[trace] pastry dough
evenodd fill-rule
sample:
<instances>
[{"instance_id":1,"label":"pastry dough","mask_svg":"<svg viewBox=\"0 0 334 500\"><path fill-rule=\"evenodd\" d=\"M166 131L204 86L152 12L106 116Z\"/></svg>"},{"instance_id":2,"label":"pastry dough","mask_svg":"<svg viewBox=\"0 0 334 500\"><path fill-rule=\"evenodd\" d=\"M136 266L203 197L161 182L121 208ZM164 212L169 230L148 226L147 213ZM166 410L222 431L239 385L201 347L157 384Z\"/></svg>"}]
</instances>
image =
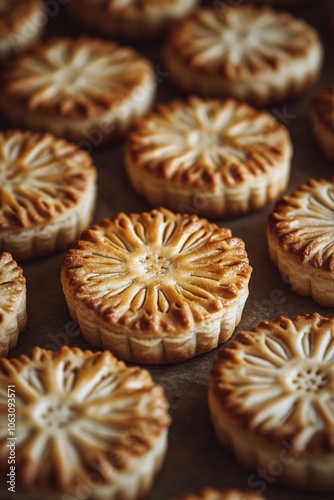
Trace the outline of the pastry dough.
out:
<instances>
[{"instance_id":1,"label":"pastry dough","mask_svg":"<svg viewBox=\"0 0 334 500\"><path fill-rule=\"evenodd\" d=\"M187 494L183 496L179 500L264 500L264 497L256 493L252 492L242 492L238 490L232 489L222 491L211 488L206 488L197 494Z\"/></svg>"},{"instance_id":2,"label":"pastry dough","mask_svg":"<svg viewBox=\"0 0 334 500\"><path fill-rule=\"evenodd\" d=\"M314 133L317 141L329 160L334 161L334 85L331 86L314 96L311 102L311 114Z\"/></svg>"}]
</instances>

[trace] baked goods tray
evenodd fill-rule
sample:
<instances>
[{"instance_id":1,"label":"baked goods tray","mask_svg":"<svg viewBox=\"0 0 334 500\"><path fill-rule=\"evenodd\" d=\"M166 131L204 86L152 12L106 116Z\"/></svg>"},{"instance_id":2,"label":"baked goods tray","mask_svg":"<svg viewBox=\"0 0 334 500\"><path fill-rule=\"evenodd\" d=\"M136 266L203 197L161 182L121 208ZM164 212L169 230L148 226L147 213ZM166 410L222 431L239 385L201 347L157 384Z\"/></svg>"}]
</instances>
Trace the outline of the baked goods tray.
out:
<instances>
[{"instance_id":1,"label":"baked goods tray","mask_svg":"<svg viewBox=\"0 0 334 500\"><path fill-rule=\"evenodd\" d=\"M170 431L168 454L162 471L155 483L148 500L166 500L188 491L196 491L207 485L219 488L234 487L262 492L270 500L308 500L319 498L319 494L300 492L279 485L278 478L268 472L263 478L256 472L249 472L238 465L229 452L222 449L215 438L209 419L207 400L207 385L209 371L216 353L212 352L177 365L148 367L155 381L163 386L169 400L173 424ZM219 225L229 227L235 236L239 236L245 241L251 264L254 269L250 284L250 293L241 322L236 332L253 327L262 319L272 319L281 314L290 317L300 314L318 312L323 315L333 317L334 309L319 307L313 300L297 296L281 278L278 272L269 259L266 240L266 221L272 205L260 211L236 220L218 221ZM65 344L85 348L91 348L81 336L78 327L70 318L60 283L60 264L64 255L60 254L55 256L24 263L23 268L27 280L28 302L28 325L26 331L22 333L17 347L9 353L11 358L29 352L35 345L54 350ZM324 157L317 147L312 134L309 115L309 101L312 94L327 85L334 82L333 45L334 40L329 23L329 10L333 1L318 1L295 10L295 14L305 18L319 30L326 49L324 65L320 80L315 88L298 100L275 106L269 110L289 128L294 146L294 153L289 191L311 177L331 178L334 167ZM137 212L149 209L147 203L132 191L126 176L123 159L122 145L94 150L93 155L99 174L99 191L95 222L120 211ZM144 45L135 48L154 61L157 75L159 102L179 95L171 85L169 75L164 71L161 47L152 48ZM61 7L57 15L50 19L45 36L58 35L75 36L81 32L68 20L65 7ZM322 499L331 499L333 495L322 495ZM200 210L194 206L194 212L200 214ZM98 134L92 141L99 141Z\"/></svg>"}]
</instances>

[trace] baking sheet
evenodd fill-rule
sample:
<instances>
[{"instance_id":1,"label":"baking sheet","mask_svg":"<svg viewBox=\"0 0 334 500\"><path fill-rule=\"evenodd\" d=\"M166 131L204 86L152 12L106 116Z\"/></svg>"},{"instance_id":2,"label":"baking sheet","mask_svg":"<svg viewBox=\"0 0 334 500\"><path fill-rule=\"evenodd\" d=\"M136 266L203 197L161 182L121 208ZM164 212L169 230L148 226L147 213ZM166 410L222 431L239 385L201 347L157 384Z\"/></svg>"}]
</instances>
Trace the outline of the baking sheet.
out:
<instances>
[{"instance_id":1,"label":"baking sheet","mask_svg":"<svg viewBox=\"0 0 334 500\"><path fill-rule=\"evenodd\" d=\"M211 486L220 488L231 487L257 490L260 485L251 481L251 473L238 465L229 452L223 450L216 441L210 424L207 405L207 386L208 374L216 352L212 352L175 366L148 367L155 381L163 386L169 400L173 423L170 433L168 453L163 470L157 479L148 500L166 500L187 491L195 491L205 486ZM320 308L311 299L299 297L283 282L268 256L266 241L266 221L272 205L260 211L237 220L218 223L231 228L234 235L241 237L245 241L251 264L254 270L250 285L250 294L238 331L254 327L261 319L272 319L281 314L289 317L317 311L322 315L334 316L334 308ZM78 329L69 316L59 279L60 264L64 254L22 264L27 279L28 297L28 328L22 333L17 347L10 352L10 358L28 352L36 345L46 348L56 349L65 344L87 348L91 348L80 335ZM292 173L289 191L312 176L329 178L333 176L334 166L324 158L316 146L311 131L308 106L310 97L315 91L334 81L333 50L334 39L330 33L328 10L333 2L320 0L295 12L308 20L319 29L326 47L325 64L319 83L314 89L297 101L274 107L270 110L280 119L284 121L291 133L295 150L292 165ZM112 215L119 211L134 212L150 209L145 201L132 192L125 174L122 146L113 146L93 153L99 176L99 191L95 222L99 222L103 217ZM270 500L313 500L317 498L332 499L334 495L325 495L301 493L278 485L276 481L262 481L261 487L265 487L264 495ZM160 49L141 46L138 50L152 58L159 74L158 97L161 101L178 95L170 85L169 76L163 73L163 60ZM67 19L65 7L60 6L59 12L51 18L47 30L47 35L68 35L75 36L81 32Z\"/></svg>"}]
</instances>

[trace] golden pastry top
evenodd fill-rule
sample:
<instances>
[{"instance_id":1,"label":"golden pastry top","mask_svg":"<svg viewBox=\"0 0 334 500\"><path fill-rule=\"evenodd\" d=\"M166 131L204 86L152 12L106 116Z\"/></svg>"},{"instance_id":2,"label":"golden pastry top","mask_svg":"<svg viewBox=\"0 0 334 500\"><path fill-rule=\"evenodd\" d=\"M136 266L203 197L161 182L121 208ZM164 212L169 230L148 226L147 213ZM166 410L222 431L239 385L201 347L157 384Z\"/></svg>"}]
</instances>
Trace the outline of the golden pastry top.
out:
<instances>
[{"instance_id":1,"label":"golden pastry top","mask_svg":"<svg viewBox=\"0 0 334 500\"><path fill-rule=\"evenodd\" d=\"M23 271L13 259L11 255L7 252L0 254L0 335L1 333L1 328L5 327L8 322L8 318L12 319L13 315L15 316L17 309L17 305L21 303L26 293L26 281L23 275Z\"/></svg>"},{"instance_id":2,"label":"golden pastry top","mask_svg":"<svg viewBox=\"0 0 334 500\"><path fill-rule=\"evenodd\" d=\"M222 491L211 488L204 488L200 493L196 494L187 494L183 496L180 500L264 500L263 496L251 491L246 492L242 492L238 490L232 489Z\"/></svg>"}]
</instances>

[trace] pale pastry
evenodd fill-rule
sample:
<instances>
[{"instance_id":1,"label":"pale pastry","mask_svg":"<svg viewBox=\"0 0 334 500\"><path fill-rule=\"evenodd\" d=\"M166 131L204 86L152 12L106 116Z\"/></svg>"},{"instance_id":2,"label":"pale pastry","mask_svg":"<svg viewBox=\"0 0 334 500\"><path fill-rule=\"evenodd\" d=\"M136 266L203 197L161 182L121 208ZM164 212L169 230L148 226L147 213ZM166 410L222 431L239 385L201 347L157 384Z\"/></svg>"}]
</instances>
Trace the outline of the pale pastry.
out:
<instances>
[{"instance_id":1,"label":"pale pastry","mask_svg":"<svg viewBox=\"0 0 334 500\"><path fill-rule=\"evenodd\" d=\"M175 214L161 207L148 213L132 214L128 215L121 213L92 227L74 244L63 262L61 276L63 288L71 316L79 325L84 338L91 344L111 350L116 356L127 361L156 364L181 362L198 354L210 351L230 338L240 319L248 293L248 287L251 271L243 241L232 236L229 229L221 228L193 215Z\"/></svg>"},{"instance_id":2,"label":"pale pastry","mask_svg":"<svg viewBox=\"0 0 334 500\"><path fill-rule=\"evenodd\" d=\"M241 5L237 7L229 7L220 2L214 9L199 9L173 29L167 42L165 53L167 66L174 83L186 92L207 96L222 97L229 96L263 106L278 101L283 101L298 96L314 83L320 71L323 57L323 48L317 32L304 21L284 12L277 12L268 7L257 7L250 5Z\"/></svg>"},{"instance_id":3,"label":"pale pastry","mask_svg":"<svg viewBox=\"0 0 334 500\"><path fill-rule=\"evenodd\" d=\"M163 205L175 211L189 210L200 215L220 218L241 215L262 207L269 202L276 199L286 188L289 180L292 146L288 130L270 114L234 100L203 99L191 96L187 101L176 100L165 104L159 104L156 109L137 121L128 136L126 148L126 167L132 186L154 206Z\"/></svg>"},{"instance_id":4,"label":"pale pastry","mask_svg":"<svg viewBox=\"0 0 334 500\"><path fill-rule=\"evenodd\" d=\"M90 224L95 206L96 190L96 170L88 153L78 149L75 145L49 134L15 131L0 132L0 177L1 181L0 192L0 250L10 252L16 260L25 260L65 250Z\"/></svg>"},{"instance_id":5,"label":"pale pastry","mask_svg":"<svg viewBox=\"0 0 334 500\"><path fill-rule=\"evenodd\" d=\"M130 48L117 45L116 43L83 37L75 40L68 38L57 38L37 44L14 60L6 63L0 75L0 105L2 110L13 125L40 131L49 131L58 136L80 142L80 146L91 151L93 146L98 146L123 136L134 119L142 115L150 108L155 96L156 81L151 63Z\"/></svg>"},{"instance_id":6,"label":"pale pastry","mask_svg":"<svg viewBox=\"0 0 334 500\"><path fill-rule=\"evenodd\" d=\"M290 283L294 291L303 296L311 296L321 306L334 307L334 180L319 180L311 179L306 183L300 186L290 196L286 196L277 202L273 212L269 217L267 235L270 255L272 260L277 266L283 278Z\"/></svg>"},{"instance_id":7,"label":"pale pastry","mask_svg":"<svg viewBox=\"0 0 334 500\"><path fill-rule=\"evenodd\" d=\"M23 355L16 359L0 358L0 473L10 481L10 466L11 450L15 456L15 498L22 500L63 500L67 498L86 498L90 500L136 500L147 495L154 479L162 464L167 448L167 437L170 421L167 402L161 387L154 384L149 373L138 367L127 367L109 352L99 352L83 351L77 348L62 347L59 351L54 352L36 348L28 355ZM8 498L9 483L0 487L1 498ZM15 426L8 426L9 415L16 417ZM8 412L9 400L15 412Z\"/></svg>"},{"instance_id":8,"label":"pale pastry","mask_svg":"<svg viewBox=\"0 0 334 500\"><path fill-rule=\"evenodd\" d=\"M314 96L311 102L311 115L313 128L316 139L322 149L329 160L334 161L334 85L332 85Z\"/></svg>"},{"instance_id":9,"label":"pale pastry","mask_svg":"<svg viewBox=\"0 0 334 500\"><path fill-rule=\"evenodd\" d=\"M68 7L73 20L83 26L86 30L91 31L104 36L125 40L142 42L159 38L167 32L173 23L187 16L195 7L199 3L198 0L94 0L72 0L68 3Z\"/></svg>"},{"instance_id":10,"label":"pale pastry","mask_svg":"<svg viewBox=\"0 0 334 500\"><path fill-rule=\"evenodd\" d=\"M314 314L288 319L282 316L271 322L263 321L253 330L243 332L218 353L211 372L209 386L209 404L213 425L218 439L224 447L231 449L236 459L244 466L255 471L250 478L254 483L261 478L268 478L268 483L283 482L293 488L321 492L334 491L334 445L333 432L334 410L334 372L333 368L334 346L334 320Z\"/></svg>"},{"instance_id":11,"label":"pale pastry","mask_svg":"<svg viewBox=\"0 0 334 500\"><path fill-rule=\"evenodd\" d=\"M25 330L27 320L26 305L26 281L23 275L23 270L19 267L10 254L5 252L0 255L0 356L7 356L9 349L13 348L17 345L19 333Z\"/></svg>"},{"instance_id":12,"label":"pale pastry","mask_svg":"<svg viewBox=\"0 0 334 500\"><path fill-rule=\"evenodd\" d=\"M197 494L187 494L181 497L179 500L264 500L263 496L251 491L245 492L240 491L235 489L223 490L219 490L211 488L206 488ZM177 500L176 498L172 500Z\"/></svg>"}]
</instances>

